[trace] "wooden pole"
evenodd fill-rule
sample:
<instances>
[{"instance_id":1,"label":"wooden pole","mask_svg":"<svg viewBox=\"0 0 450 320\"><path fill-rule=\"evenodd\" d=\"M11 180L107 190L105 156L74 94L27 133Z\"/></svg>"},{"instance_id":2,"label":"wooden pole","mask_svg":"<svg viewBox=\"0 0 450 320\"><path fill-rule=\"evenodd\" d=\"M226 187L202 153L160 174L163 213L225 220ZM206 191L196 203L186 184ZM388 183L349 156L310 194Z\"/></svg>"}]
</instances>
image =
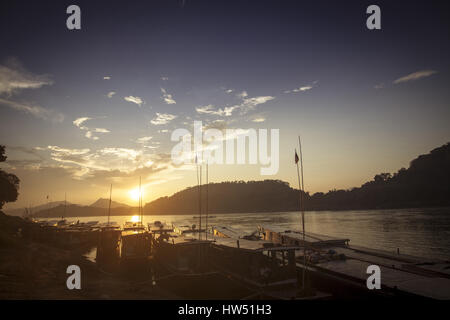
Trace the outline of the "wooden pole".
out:
<instances>
[{"instance_id":1,"label":"wooden pole","mask_svg":"<svg viewBox=\"0 0 450 320\"><path fill-rule=\"evenodd\" d=\"M142 226L142 221L141 206L141 178L140 176L139 191L139 202L138 200L139 204L138 204L139 206L139 216L141 224Z\"/></svg>"},{"instance_id":2,"label":"wooden pole","mask_svg":"<svg viewBox=\"0 0 450 320\"><path fill-rule=\"evenodd\" d=\"M67 208L66 201L66 192L65 194L65 198L64 213L64 217L63 215L62 220L64 220L64 218L66 215L66 206Z\"/></svg>"},{"instance_id":3,"label":"wooden pole","mask_svg":"<svg viewBox=\"0 0 450 320\"><path fill-rule=\"evenodd\" d=\"M199 193L199 239L201 240L202 215L202 197L201 193L202 185L202 167L200 164L199 168L200 176Z\"/></svg>"},{"instance_id":4,"label":"wooden pole","mask_svg":"<svg viewBox=\"0 0 450 320\"><path fill-rule=\"evenodd\" d=\"M208 190L209 186L208 171L208 161L206 164L206 220L205 233L206 241L208 238L208 215L209 205Z\"/></svg>"},{"instance_id":5,"label":"wooden pole","mask_svg":"<svg viewBox=\"0 0 450 320\"><path fill-rule=\"evenodd\" d=\"M300 207L300 211L302 211L302 193L300 176L299 165L297 161L296 163L298 180L299 192ZM302 271L302 288L304 288L305 270L305 264ZM305 239L303 236L303 245L305 248ZM302 225L304 226L303 222L304 222L303 218L303 214L302 217ZM305 252L304 250L304 254L305 256ZM295 152L296 154L296 149Z\"/></svg>"},{"instance_id":6,"label":"wooden pole","mask_svg":"<svg viewBox=\"0 0 450 320\"><path fill-rule=\"evenodd\" d=\"M307 267L306 263L307 263L306 256L306 252L305 231L306 233L305 227L304 206L304 185L303 166L302 153L301 140L300 136L298 136L299 146L300 158L301 178L301 205L302 223L303 233L304 253L304 265L302 277L303 288L305 288L306 267Z\"/></svg>"},{"instance_id":7,"label":"wooden pole","mask_svg":"<svg viewBox=\"0 0 450 320\"><path fill-rule=\"evenodd\" d=\"M110 221L110 212L111 208L112 194L112 183L110 186L110 197L109 202L108 213L108 217L107 224L109 227Z\"/></svg>"}]
</instances>

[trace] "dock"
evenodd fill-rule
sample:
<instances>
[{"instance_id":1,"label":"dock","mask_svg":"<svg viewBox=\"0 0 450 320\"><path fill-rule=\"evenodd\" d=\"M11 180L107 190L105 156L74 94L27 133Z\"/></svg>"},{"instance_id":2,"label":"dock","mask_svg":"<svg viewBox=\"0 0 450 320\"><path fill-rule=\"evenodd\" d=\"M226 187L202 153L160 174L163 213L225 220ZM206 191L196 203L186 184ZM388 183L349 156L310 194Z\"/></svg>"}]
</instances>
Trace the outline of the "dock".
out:
<instances>
[{"instance_id":1,"label":"dock","mask_svg":"<svg viewBox=\"0 0 450 320\"><path fill-rule=\"evenodd\" d=\"M305 233L305 242L303 242L303 233L295 230L287 230L274 226L260 226L258 229L266 240L287 245L294 243L300 245L305 245L307 249L307 265L303 265L303 259L297 256L297 268L302 269L306 268L308 272L312 273L312 277L332 280L343 286L346 285L368 291L366 283L368 277L367 268L371 265L379 265L381 272L381 290L373 290L388 295L416 297L444 300L450 300L450 261L446 261L425 258L350 245L350 239L333 238L328 236L309 233Z\"/></svg>"}]
</instances>

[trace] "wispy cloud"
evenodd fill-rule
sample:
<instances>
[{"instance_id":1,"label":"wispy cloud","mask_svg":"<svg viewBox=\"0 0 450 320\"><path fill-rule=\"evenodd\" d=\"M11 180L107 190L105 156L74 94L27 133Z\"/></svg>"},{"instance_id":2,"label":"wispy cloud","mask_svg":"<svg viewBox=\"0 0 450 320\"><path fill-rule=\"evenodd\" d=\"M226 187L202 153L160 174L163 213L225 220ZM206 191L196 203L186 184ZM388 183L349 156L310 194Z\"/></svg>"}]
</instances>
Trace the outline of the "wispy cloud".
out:
<instances>
[{"instance_id":1,"label":"wispy cloud","mask_svg":"<svg viewBox=\"0 0 450 320\"><path fill-rule=\"evenodd\" d=\"M394 84L418 80L422 78L428 77L432 75L437 73L437 71L431 70L421 70L423 71L418 71L407 75L393 81Z\"/></svg>"},{"instance_id":2,"label":"wispy cloud","mask_svg":"<svg viewBox=\"0 0 450 320\"><path fill-rule=\"evenodd\" d=\"M137 104L140 108L144 102L142 98L133 96L126 96L128 97L124 97L124 100L129 102Z\"/></svg>"},{"instance_id":3,"label":"wispy cloud","mask_svg":"<svg viewBox=\"0 0 450 320\"><path fill-rule=\"evenodd\" d=\"M161 88L161 91L163 95L163 100L164 100L166 104L176 104L176 102L173 98L171 94L167 93L167 91L163 88Z\"/></svg>"},{"instance_id":4,"label":"wispy cloud","mask_svg":"<svg viewBox=\"0 0 450 320\"><path fill-rule=\"evenodd\" d=\"M156 113L156 117L150 121L153 125L163 125L168 123L176 118L177 116L175 115L163 113Z\"/></svg>"},{"instance_id":5,"label":"wispy cloud","mask_svg":"<svg viewBox=\"0 0 450 320\"><path fill-rule=\"evenodd\" d=\"M386 86L385 85L384 83L380 83L376 85L373 87L376 89L382 89Z\"/></svg>"},{"instance_id":6,"label":"wispy cloud","mask_svg":"<svg viewBox=\"0 0 450 320\"><path fill-rule=\"evenodd\" d=\"M86 131L85 136L86 138L94 140L98 140L100 138L92 133L107 133L111 132L107 129L103 128L95 128L91 129L86 126L82 125L87 121L93 119L89 117L81 117L73 121L73 124L81 130Z\"/></svg>"},{"instance_id":7,"label":"wispy cloud","mask_svg":"<svg viewBox=\"0 0 450 320\"><path fill-rule=\"evenodd\" d=\"M4 106L29 114L33 115L34 117L55 122L62 122L64 119L64 115L55 111L47 109L37 105L17 102L0 98L0 105Z\"/></svg>"},{"instance_id":8,"label":"wispy cloud","mask_svg":"<svg viewBox=\"0 0 450 320\"><path fill-rule=\"evenodd\" d=\"M116 93L115 91L110 91L107 95L108 98L112 98Z\"/></svg>"},{"instance_id":9,"label":"wispy cloud","mask_svg":"<svg viewBox=\"0 0 450 320\"><path fill-rule=\"evenodd\" d=\"M253 122L258 123L265 122L266 118L265 120L265 117L259 116L260 117L256 117L251 120Z\"/></svg>"},{"instance_id":10,"label":"wispy cloud","mask_svg":"<svg viewBox=\"0 0 450 320\"><path fill-rule=\"evenodd\" d=\"M83 127L82 125L85 121L90 120L93 118L85 117L80 117L82 118L77 118L77 119L73 121L73 124L81 129L87 129L87 127Z\"/></svg>"},{"instance_id":11,"label":"wispy cloud","mask_svg":"<svg viewBox=\"0 0 450 320\"><path fill-rule=\"evenodd\" d=\"M245 91L240 92L242 93L237 94L237 97L242 98L246 98L248 95L249 94Z\"/></svg>"},{"instance_id":12,"label":"wispy cloud","mask_svg":"<svg viewBox=\"0 0 450 320\"><path fill-rule=\"evenodd\" d=\"M142 137L137 139L136 142L142 144L149 142L153 137L151 136L145 136L147 137Z\"/></svg>"},{"instance_id":13,"label":"wispy cloud","mask_svg":"<svg viewBox=\"0 0 450 320\"><path fill-rule=\"evenodd\" d=\"M10 95L20 90L25 89L36 89L46 85L50 85L54 83L53 82L48 75L35 75L28 71L22 66L18 60L14 59L10 59L7 63L7 65L0 65L0 94L6 94Z\"/></svg>"},{"instance_id":14,"label":"wispy cloud","mask_svg":"<svg viewBox=\"0 0 450 320\"><path fill-rule=\"evenodd\" d=\"M215 109L215 106L210 104L205 106L196 107L197 113L202 114L207 114L228 117L232 115L235 110L240 110L240 114L245 114L254 109L259 105L267 102L276 98L272 96L262 96L247 98L248 94L245 91L239 95L242 99L241 103L232 106L228 106L221 108Z\"/></svg>"},{"instance_id":15,"label":"wispy cloud","mask_svg":"<svg viewBox=\"0 0 450 320\"><path fill-rule=\"evenodd\" d=\"M214 105L209 105L196 107L196 109L197 113L202 114L208 114L222 116L231 116L233 111L238 107L236 106L232 106L228 107L220 108L216 110Z\"/></svg>"},{"instance_id":16,"label":"wispy cloud","mask_svg":"<svg viewBox=\"0 0 450 320\"><path fill-rule=\"evenodd\" d=\"M318 82L317 80L311 84L303 86L290 90L287 90L283 92L285 93L296 93L305 92L310 90L314 88Z\"/></svg>"}]
</instances>

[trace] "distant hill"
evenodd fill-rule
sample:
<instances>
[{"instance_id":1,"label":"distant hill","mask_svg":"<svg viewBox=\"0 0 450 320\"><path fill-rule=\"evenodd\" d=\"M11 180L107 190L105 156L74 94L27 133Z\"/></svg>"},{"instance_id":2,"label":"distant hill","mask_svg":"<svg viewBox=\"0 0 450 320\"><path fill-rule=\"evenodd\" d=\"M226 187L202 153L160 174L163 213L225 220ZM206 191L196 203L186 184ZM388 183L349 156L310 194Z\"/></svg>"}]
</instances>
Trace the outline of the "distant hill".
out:
<instances>
[{"instance_id":1,"label":"distant hill","mask_svg":"<svg viewBox=\"0 0 450 320\"><path fill-rule=\"evenodd\" d=\"M291 188L288 183L278 180L266 180L262 181L255 181L243 182L245 181L214 183L208 185L209 213L261 212L290 211L298 209L299 197L298 190ZM144 209L146 214L198 214L198 187L190 187L169 197L163 197L146 204ZM202 186L202 201L204 209L206 202L206 185Z\"/></svg>"},{"instance_id":2,"label":"distant hill","mask_svg":"<svg viewBox=\"0 0 450 320\"><path fill-rule=\"evenodd\" d=\"M48 204L44 204L27 208L21 208L6 210L5 211L8 215L15 216L23 216L26 210L29 213L33 214L43 210L56 207L61 205L63 206L65 202L63 201L55 201L53 202L49 202ZM71 203L67 201L67 205L71 205Z\"/></svg>"},{"instance_id":3,"label":"distant hill","mask_svg":"<svg viewBox=\"0 0 450 320\"><path fill-rule=\"evenodd\" d=\"M73 217L103 216L108 215L108 208L101 208L93 206L83 206L71 204L73 205L67 206L66 208L62 205L49 209L45 209L34 214L37 217L50 218ZM127 207L119 206L121 207L111 208L111 216L124 215L133 215L137 214L138 208L126 206Z\"/></svg>"},{"instance_id":4,"label":"distant hill","mask_svg":"<svg viewBox=\"0 0 450 320\"><path fill-rule=\"evenodd\" d=\"M326 193L317 193L308 198L307 205L308 209L321 210L361 209L404 208L419 207L450 206L450 143L446 144L433 150L429 154L422 155L411 161L408 169L403 168L394 174L388 173L381 173L376 175L373 180L362 185L361 187L348 190L333 190Z\"/></svg>"},{"instance_id":5,"label":"distant hill","mask_svg":"<svg viewBox=\"0 0 450 320\"><path fill-rule=\"evenodd\" d=\"M450 206L450 142L424 155L412 160L408 169L402 168L396 173L381 173L376 175L373 180L366 183L360 187L347 190L332 190L326 193L304 194L305 210L341 210L364 209L397 208L438 206ZM278 180L266 180L262 181L248 181L224 182L209 185L209 213L295 211L299 209L299 194L298 190L291 188L288 183ZM190 187L169 197L163 197L146 204L145 209L146 214L198 214L198 187ZM202 191L204 209L206 201L205 195L207 186L203 186Z\"/></svg>"},{"instance_id":6,"label":"distant hill","mask_svg":"<svg viewBox=\"0 0 450 320\"><path fill-rule=\"evenodd\" d=\"M90 207L105 208L109 208L109 201L111 200L104 198L100 198L89 206L92 206ZM131 207L129 205L117 202L113 200L111 202L111 208L127 207Z\"/></svg>"},{"instance_id":7,"label":"distant hill","mask_svg":"<svg viewBox=\"0 0 450 320\"><path fill-rule=\"evenodd\" d=\"M425 154L412 160L408 169L403 168L394 174L384 173L377 174L373 179L359 187L347 190L332 190L326 193L304 194L305 210L335 210L376 209L441 206L450 206L450 142ZM287 211L298 211L300 194L298 190L293 188L286 182L278 180L266 180L262 181L242 181L214 183L208 185L209 214L220 213L268 212ZM198 187L189 187L168 197L162 197L144 205L144 214L148 215L183 214L198 214ZM108 199L100 199L90 206L67 205L65 216L69 217L102 216L107 215L107 207ZM64 215L64 205L60 202L49 209L45 208L37 213L37 217L60 217ZM114 202L111 211L111 215L137 215L137 208ZM204 210L206 203L206 188L205 184L202 188L202 205Z\"/></svg>"}]
</instances>

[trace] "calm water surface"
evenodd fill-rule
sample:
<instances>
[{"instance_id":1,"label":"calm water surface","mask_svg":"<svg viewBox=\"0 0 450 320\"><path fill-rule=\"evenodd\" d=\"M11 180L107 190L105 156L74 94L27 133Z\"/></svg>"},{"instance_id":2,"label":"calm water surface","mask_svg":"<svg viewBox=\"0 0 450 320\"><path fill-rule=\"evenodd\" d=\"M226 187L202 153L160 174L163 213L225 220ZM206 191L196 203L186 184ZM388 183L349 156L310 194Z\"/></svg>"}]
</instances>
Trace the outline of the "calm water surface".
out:
<instances>
[{"instance_id":1,"label":"calm water surface","mask_svg":"<svg viewBox=\"0 0 450 320\"><path fill-rule=\"evenodd\" d=\"M434 208L430 209L409 209L354 211L331 211L305 212L306 231L337 237L350 238L350 244L385 250L394 252L399 248L401 252L419 256L444 259L450 260L450 208ZM254 231L259 224L272 224L288 229L301 229L301 215L297 212L279 212L273 213L221 214L214 214L215 218L209 218L209 225L224 225L250 232ZM144 216L144 223L151 222L157 220L169 223L186 224L198 224L199 220L193 216L173 215L165 215L163 216ZM115 216L110 219L120 224L130 220L130 216ZM88 221L97 220L101 222L106 221L107 217L85 217L79 221Z\"/></svg>"}]
</instances>

